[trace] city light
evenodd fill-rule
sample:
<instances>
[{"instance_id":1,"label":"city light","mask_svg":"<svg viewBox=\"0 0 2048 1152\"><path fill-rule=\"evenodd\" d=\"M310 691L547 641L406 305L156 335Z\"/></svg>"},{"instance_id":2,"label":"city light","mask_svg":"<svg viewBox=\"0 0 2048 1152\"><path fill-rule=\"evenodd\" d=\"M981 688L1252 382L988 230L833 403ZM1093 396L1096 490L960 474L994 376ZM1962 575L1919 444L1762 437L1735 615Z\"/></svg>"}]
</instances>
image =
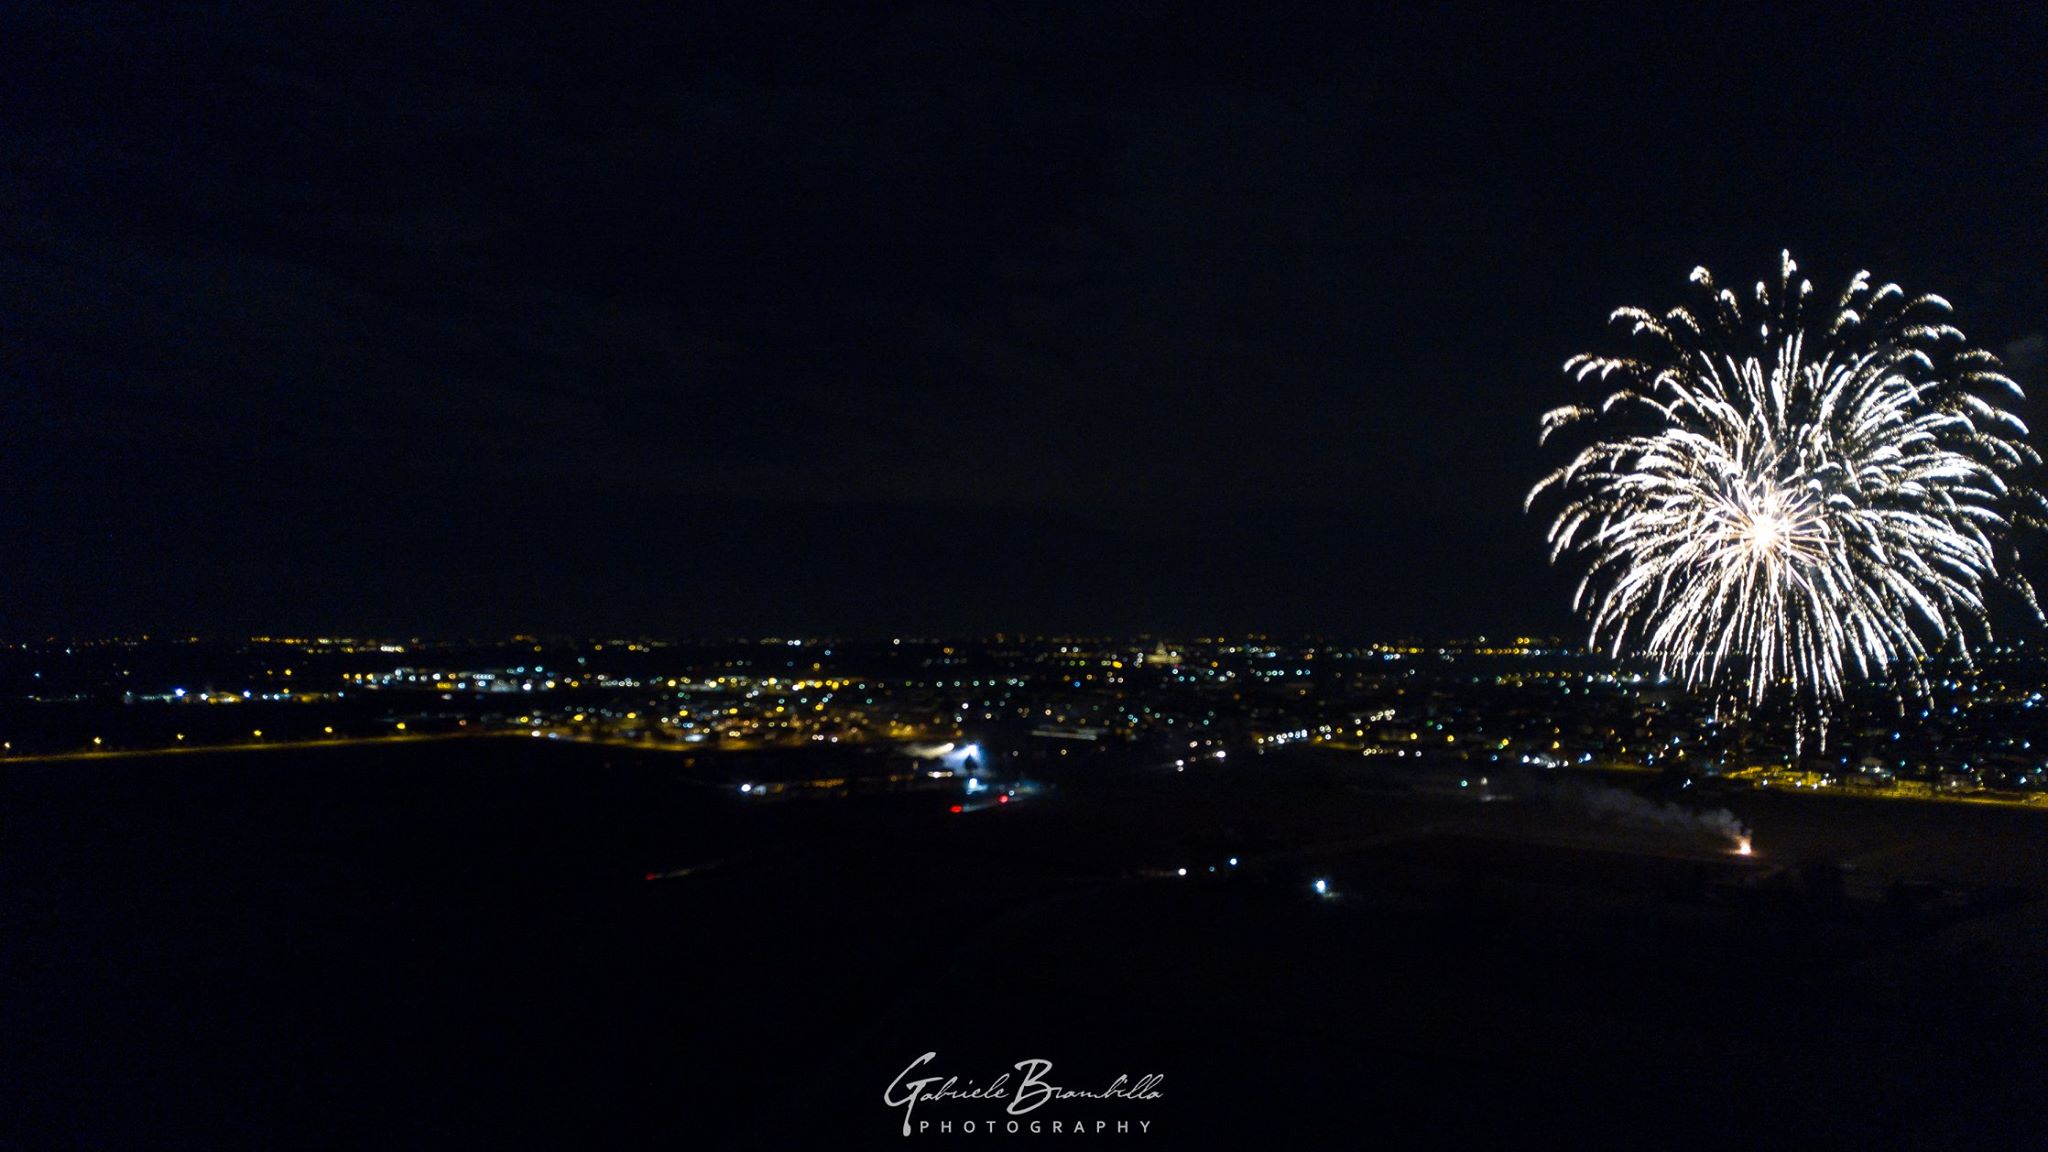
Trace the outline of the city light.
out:
<instances>
[{"instance_id":1,"label":"city light","mask_svg":"<svg viewBox=\"0 0 2048 1152\"><path fill-rule=\"evenodd\" d=\"M469 649L466 663L425 664L431 643L386 656L364 643L345 650L359 664L334 673L295 660L290 694L191 680L182 670L106 704L82 740L76 722L40 733L10 730L10 755L145 753L155 748L511 736L695 755L837 746L855 756L845 766L781 784L723 785L755 798L899 785L1018 800L1017 781L1044 771L1085 781L1130 760L1189 775L1228 763L1228 747L1250 748L1244 772L1291 772L1290 761L1340 754L1374 772L1374 787L1443 789L1476 800L1515 800L1522 785L1499 777L1506 765L1528 765L1561 782L1576 770L1673 772L1672 787L1700 800L1731 787L1803 792L1841 790L1900 799L2030 804L2048 796L2048 734L2039 685L2047 655L2012 644L1978 649L1975 668L1957 661L1924 679L1928 697L1905 724L1890 690L1861 693L1836 705L1827 757L1810 765L1787 762L1799 734L1786 713L1731 720L1715 698L1631 665L1553 641L1442 643L1412 652L1382 645L1285 647L1220 639L1180 642L1178 663L1148 669L1132 658L1135 644L1007 643L997 651L954 644L948 658L884 679L834 665L827 649L798 672L709 660L658 668L611 663L590 646L552 692L513 698L494 686L523 683L535 673L530 646ZM213 706L263 710L260 726L168 732L153 707L188 714ZM302 725L268 711L337 704L374 691L381 718L338 723L331 712ZM1306 698L1293 686L1316 667L1346 669L1342 687ZM1003 744L965 729L986 717L1027 722ZM983 671L966 676L951 662L971 655ZM647 657L621 644L619 660ZM113 679L126 662L109 652Z\"/></svg>"}]
</instances>

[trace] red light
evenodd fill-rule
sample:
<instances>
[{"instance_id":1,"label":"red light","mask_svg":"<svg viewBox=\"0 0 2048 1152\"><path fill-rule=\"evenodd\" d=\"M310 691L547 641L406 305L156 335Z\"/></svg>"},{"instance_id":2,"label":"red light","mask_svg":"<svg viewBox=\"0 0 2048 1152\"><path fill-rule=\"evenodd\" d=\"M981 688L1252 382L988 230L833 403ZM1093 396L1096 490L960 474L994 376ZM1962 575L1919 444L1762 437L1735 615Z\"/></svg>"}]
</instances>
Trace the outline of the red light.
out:
<instances>
[{"instance_id":1,"label":"red light","mask_svg":"<svg viewBox=\"0 0 2048 1152\"><path fill-rule=\"evenodd\" d=\"M1006 794L999 796L998 801L999 804L1007 804L1011 798Z\"/></svg>"},{"instance_id":2,"label":"red light","mask_svg":"<svg viewBox=\"0 0 2048 1152\"><path fill-rule=\"evenodd\" d=\"M964 810L963 806L959 805L955 805L950 808L950 812L956 814L962 813Z\"/></svg>"},{"instance_id":3,"label":"red light","mask_svg":"<svg viewBox=\"0 0 2048 1152\"><path fill-rule=\"evenodd\" d=\"M647 881L653 881L659 879L659 873L650 872L645 875L644 879Z\"/></svg>"}]
</instances>

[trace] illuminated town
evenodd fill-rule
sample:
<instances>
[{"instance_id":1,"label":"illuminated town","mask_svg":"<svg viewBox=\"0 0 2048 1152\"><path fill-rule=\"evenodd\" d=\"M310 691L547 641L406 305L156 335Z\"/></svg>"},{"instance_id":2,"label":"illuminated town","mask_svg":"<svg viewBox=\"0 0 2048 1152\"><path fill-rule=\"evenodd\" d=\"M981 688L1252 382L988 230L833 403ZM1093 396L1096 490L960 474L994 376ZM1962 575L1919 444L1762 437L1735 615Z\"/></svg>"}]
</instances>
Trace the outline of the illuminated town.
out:
<instances>
[{"instance_id":1,"label":"illuminated town","mask_svg":"<svg viewBox=\"0 0 2048 1152\"><path fill-rule=\"evenodd\" d=\"M0 680L12 694L5 710L5 757L29 758L463 736L566 740L682 753L713 773L722 754L835 746L860 754L834 758L832 773L746 782L763 797L806 786L835 791L981 775L1005 777L1171 763L1174 768L1281 748L1413 762L1451 773L1507 766L1658 775L1685 786L1846 790L1902 798L2048 803L2048 658L2019 643L1933 679L1924 697L1869 690L1823 740L1765 715L1735 718L1654 673L1589 656L1565 640L1527 638L1352 646L1261 638L770 639L717 643L629 640L463 642L266 637L234 642L142 639L0 648ZM974 765L937 751L974 748ZM939 772L907 770L919 758L943 764Z\"/></svg>"}]
</instances>

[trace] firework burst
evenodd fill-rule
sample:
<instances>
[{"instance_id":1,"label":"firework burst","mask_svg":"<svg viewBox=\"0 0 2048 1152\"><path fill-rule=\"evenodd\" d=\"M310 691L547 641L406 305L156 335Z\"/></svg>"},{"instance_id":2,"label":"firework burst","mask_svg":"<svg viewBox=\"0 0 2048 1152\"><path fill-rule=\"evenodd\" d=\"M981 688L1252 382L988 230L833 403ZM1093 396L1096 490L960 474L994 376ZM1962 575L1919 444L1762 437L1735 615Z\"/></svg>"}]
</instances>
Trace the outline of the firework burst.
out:
<instances>
[{"instance_id":1,"label":"firework burst","mask_svg":"<svg viewBox=\"0 0 2048 1152\"><path fill-rule=\"evenodd\" d=\"M1787 254L1776 287L1759 282L1748 302L1697 268L1691 278L1701 302L1662 314L1624 307L1612 316L1644 350L1635 356L1576 355L1564 367L1576 383L1596 382L1604 395L1596 403L1560 407L1543 416L1541 438L1582 437L1580 448L1528 495L1560 502L1548 532L1553 563L1569 558L1585 565L1573 606L1590 621L1592 643L1615 654L1636 650L1685 683L1762 700L1779 692L1817 705L1840 696L1851 678L1914 673L1932 651L1945 648L1968 660L1972 638L1988 635L1985 592L2003 582L2040 610L2012 555L2012 538L2042 503L2023 478L2039 461L2020 419L2004 406L2023 397L1997 360L1945 321L1950 306L1938 296L1912 296L1859 272L1829 309Z\"/></svg>"}]
</instances>

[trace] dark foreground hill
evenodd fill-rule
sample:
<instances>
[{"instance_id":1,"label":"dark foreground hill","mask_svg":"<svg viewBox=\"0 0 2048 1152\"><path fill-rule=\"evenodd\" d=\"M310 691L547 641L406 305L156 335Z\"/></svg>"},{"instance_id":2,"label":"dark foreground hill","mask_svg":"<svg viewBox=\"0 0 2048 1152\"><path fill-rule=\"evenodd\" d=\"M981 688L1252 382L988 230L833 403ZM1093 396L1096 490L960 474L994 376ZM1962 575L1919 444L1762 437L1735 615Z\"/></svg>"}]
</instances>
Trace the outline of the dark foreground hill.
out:
<instances>
[{"instance_id":1,"label":"dark foreground hill","mask_svg":"<svg viewBox=\"0 0 2048 1152\"><path fill-rule=\"evenodd\" d=\"M598 1148L903 1146L904 1110L883 1104L890 1082L926 1051L928 1072L986 1083L1022 1060L1051 1060L1046 1079L1080 1089L1160 1073L1157 1100L1054 1101L1015 1117L1000 1099L919 1103L913 1139L951 1144L1039 1140L1153 1146L1732 1146L1816 1141L1876 1146L2027 1145L2048 1134L2033 1097L2048 1067L2043 1000L2046 813L1812 798L1724 797L1758 834L1753 859L1686 832L1599 822L1530 788L1482 804L1275 757L1211 774L1071 779L1044 795L953 814L951 795L916 793L757 803L694 778L677 757L532 742L481 741L0 767L0 1148Z\"/></svg>"}]
</instances>

